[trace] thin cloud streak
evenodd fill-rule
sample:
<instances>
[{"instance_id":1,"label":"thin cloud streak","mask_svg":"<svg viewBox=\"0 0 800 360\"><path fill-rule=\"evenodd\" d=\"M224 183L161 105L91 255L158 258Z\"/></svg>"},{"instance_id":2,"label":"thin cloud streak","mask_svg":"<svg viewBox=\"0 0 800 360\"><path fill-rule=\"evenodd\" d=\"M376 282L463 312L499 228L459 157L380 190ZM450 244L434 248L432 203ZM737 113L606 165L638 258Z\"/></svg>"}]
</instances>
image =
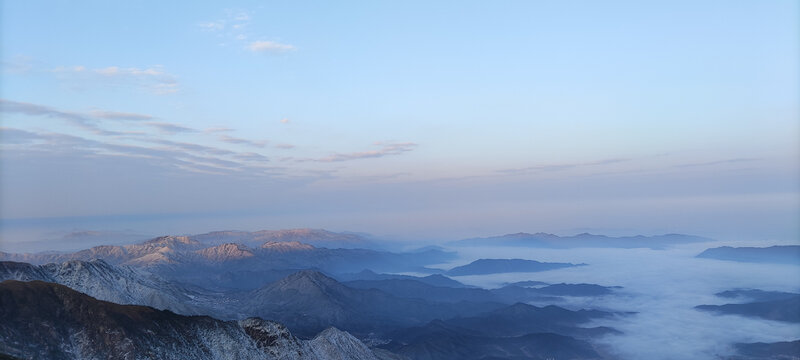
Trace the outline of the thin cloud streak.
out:
<instances>
[{"instance_id":1,"label":"thin cloud streak","mask_svg":"<svg viewBox=\"0 0 800 360\"><path fill-rule=\"evenodd\" d=\"M54 154L95 157L100 156L145 158L154 164L169 168L194 169L207 173L211 169L222 174L231 173L248 173L248 175L268 175L263 171L271 168L266 165L268 157L253 153L241 153L194 144L156 140L151 142L164 147L153 147L105 142L59 133L39 133L13 128L2 128L3 144L6 157L12 153L18 156L28 153L36 153L50 155Z\"/></svg>"},{"instance_id":2,"label":"thin cloud streak","mask_svg":"<svg viewBox=\"0 0 800 360\"><path fill-rule=\"evenodd\" d=\"M118 112L110 111L104 111L96 110L89 113L96 118L111 120L129 120L133 121L150 120L154 119L154 117L149 115L133 113Z\"/></svg>"},{"instance_id":3,"label":"thin cloud streak","mask_svg":"<svg viewBox=\"0 0 800 360\"><path fill-rule=\"evenodd\" d=\"M554 164L540 165L522 168L518 168L497 170L496 172L506 174L513 175L528 174L533 173L562 171L570 169L585 167L590 167L607 165L626 162L630 161L632 159L622 158L616 158L614 159L609 159L585 163L570 163Z\"/></svg>"},{"instance_id":4,"label":"thin cloud streak","mask_svg":"<svg viewBox=\"0 0 800 360\"><path fill-rule=\"evenodd\" d=\"M50 107L31 103L13 101L4 99L0 99L0 112L7 113L13 113L22 114L30 116L40 116L61 119L74 126L89 132L99 135L111 136L120 135L124 135L126 133L106 130L101 128L96 124L96 120L85 114L58 110Z\"/></svg>"},{"instance_id":5,"label":"thin cloud streak","mask_svg":"<svg viewBox=\"0 0 800 360\"><path fill-rule=\"evenodd\" d=\"M104 129L98 124L103 121L142 121L155 119L155 117L145 114L98 110L94 110L87 113L76 112L59 110L48 106L37 104L0 99L0 112L5 113L54 118L65 121L71 125L96 135L107 136L118 136L145 135L145 133L134 131L115 131ZM197 130L183 126L166 122L147 121L142 123L148 126L154 127L163 133L170 134L185 132L197 132Z\"/></svg>"},{"instance_id":6,"label":"thin cloud streak","mask_svg":"<svg viewBox=\"0 0 800 360\"><path fill-rule=\"evenodd\" d=\"M271 41L255 41L246 46L250 51L262 53L282 53L296 50L295 46L287 44Z\"/></svg>"},{"instance_id":7,"label":"thin cloud streak","mask_svg":"<svg viewBox=\"0 0 800 360\"><path fill-rule=\"evenodd\" d=\"M180 125L172 123L162 122L146 122L145 124L149 126L153 127L163 133L172 135L179 133L191 133L198 132L198 130Z\"/></svg>"},{"instance_id":8,"label":"thin cloud streak","mask_svg":"<svg viewBox=\"0 0 800 360\"><path fill-rule=\"evenodd\" d=\"M732 159L727 159L707 162L697 163L691 163L675 165L674 167L679 168L704 167L726 164L739 163L751 162L759 160L758 158L734 158Z\"/></svg>"},{"instance_id":9,"label":"thin cloud streak","mask_svg":"<svg viewBox=\"0 0 800 360\"><path fill-rule=\"evenodd\" d=\"M213 128L208 128L204 130L202 130L206 133L214 133L231 132L235 130L230 128L224 127L215 127Z\"/></svg>"},{"instance_id":10,"label":"thin cloud streak","mask_svg":"<svg viewBox=\"0 0 800 360\"><path fill-rule=\"evenodd\" d=\"M384 144L381 149L361 152L347 153L343 154L339 153L326 157L314 160L318 162L339 162L353 160L372 158L378 158L386 156L397 155L414 150L419 145L411 142L405 142L403 143L392 143ZM381 143L376 143L376 145L382 145Z\"/></svg>"},{"instance_id":11,"label":"thin cloud streak","mask_svg":"<svg viewBox=\"0 0 800 360\"><path fill-rule=\"evenodd\" d=\"M240 144L260 148L264 148L268 141L257 141L225 135L222 135L217 138L221 141L232 144Z\"/></svg>"},{"instance_id":12,"label":"thin cloud streak","mask_svg":"<svg viewBox=\"0 0 800 360\"><path fill-rule=\"evenodd\" d=\"M109 84L124 85L143 88L154 94L160 95L171 94L179 92L178 77L165 71L162 66L156 66L144 68L130 67L109 66L102 68L90 69L81 65L76 66L68 67L61 66L51 70L51 72L57 74L63 80L77 83L82 86L93 81L97 81L104 82Z\"/></svg>"}]
</instances>

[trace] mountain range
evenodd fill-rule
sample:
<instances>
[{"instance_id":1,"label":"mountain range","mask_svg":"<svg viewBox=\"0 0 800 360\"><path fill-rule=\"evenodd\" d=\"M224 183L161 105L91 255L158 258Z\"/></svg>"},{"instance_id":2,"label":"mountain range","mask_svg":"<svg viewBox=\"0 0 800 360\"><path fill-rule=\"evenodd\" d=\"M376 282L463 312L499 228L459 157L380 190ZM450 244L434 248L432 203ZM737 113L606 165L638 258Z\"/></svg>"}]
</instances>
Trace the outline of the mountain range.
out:
<instances>
[{"instance_id":1,"label":"mountain range","mask_svg":"<svg viewBox=\"0 0 800 360\"><path fill-rule=\"evenodd\" d=\"M220 240L221 233L214 233L211 244L197 240L208 240L207 234L194 236L165 236L130 245L105 245L70 253L28 253L22 254L0 253L0 260L23 262L34 264L60 263L72 260L85 260L102 259L111 265L123 265L145 270L168 280L219 291L236 290L252 290L277 280L295 271L305 269L316 269L330 273L353 273L367 269L384 272L431 271L424 266L454 259L456 254L435 248L421 251L398 253L366 249L321 248L295 241L272 241L276 238L292 239L300 235L295 231L269 232L269 240L256 246L230 242L214 244ZM238 232L234 239L245 236ZM280 234L289 234L281 238Z\"/></svg>"},{"instance_id":2,"label":"mountain range","mask_svg":"<svg viewBox=\"0 0 800 360\"><path fill-rule=\"evenodd\" d=\"M425 248L407 252L316 246L300 240L310 236L329 245L344 239L356 242L360 235L316 231L220 232L188 236L163 236L135 244L99 246L71 253L0 254L0 277L8 310L0 325L1 353L19 357L40 357L78 359L100 357L124 358L133 353L156 358L269 358L302 359L353 358L473 359L506 358L544 359L549 358L594 359L607 356L591 343L599 337L618 333L615 329L589 325L621 315L594 310L572 310L556 306L535 307L524 302L575 304L568 297L595 297L613 294L617 288L592 284L549 283L526 281L490 290L467 285L450 276L545 271L585 265L568 263L549 263L523 259L482 259L444 271L431 267L451 262L457 254L442 248ZM167 350L172 343L182 344L171 352ZM26 321L40 325L21 328ZM89 320L99 311L95 324Z\"/></svg>"},{"instance_id":3,"label":"mountain range","mask_svg":"<svg viewBox=\"0 0 800 360\"><path fill-rule=\"evenodd\" d=\"M573 248L640 248L663 249L675 245L713 241L710 239L698 236L679 234L668 234L652 236L645 236L639 235L635 236L615 237L585 233L569 236L562 236L546 233L515 233L499 236L458 240L450 243L454 245L459 246L509 246L543 248L558 248L562 249Z\"/></svg>"}]
</instances>

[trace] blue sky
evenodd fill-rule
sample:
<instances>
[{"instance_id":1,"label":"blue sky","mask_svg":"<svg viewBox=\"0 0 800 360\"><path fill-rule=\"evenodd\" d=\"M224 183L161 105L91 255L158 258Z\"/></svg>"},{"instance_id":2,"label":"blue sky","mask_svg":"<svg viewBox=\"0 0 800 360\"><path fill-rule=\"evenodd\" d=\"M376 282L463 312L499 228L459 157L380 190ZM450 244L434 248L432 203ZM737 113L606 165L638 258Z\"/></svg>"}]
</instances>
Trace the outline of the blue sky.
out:
<instances>
[{"instance_id":1,"label":"blue sky","mask_svg":"<svg viewBox=\"0 0 800 360\"><path fill-rule=\"evenodd\" d=\"M151 234L200 232L209 230L308 227L369 232L395 238L453 238L523 231L572 233L584 230L612 234L685 232L721 238L797 241L799 208L798 5L795 1L544 2L411 1L397 2L197 2L187 3L78 1L3 1L2 6L2 49L0 188L0 234L5 245L77 230L134 231Z\"/></svg>"}]
</instances>

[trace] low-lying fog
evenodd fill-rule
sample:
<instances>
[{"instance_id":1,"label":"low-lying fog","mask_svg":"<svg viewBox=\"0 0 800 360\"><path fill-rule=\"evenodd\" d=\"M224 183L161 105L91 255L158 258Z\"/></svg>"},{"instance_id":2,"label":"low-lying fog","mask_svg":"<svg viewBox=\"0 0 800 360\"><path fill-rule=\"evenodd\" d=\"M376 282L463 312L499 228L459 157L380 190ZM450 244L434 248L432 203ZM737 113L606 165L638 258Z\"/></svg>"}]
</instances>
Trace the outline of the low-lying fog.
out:
<instances>
[{"instance_id":1,"label":"low-lying fog","mask_svg":"<svg viewBox=\"0 0 800 360\"><path fill-rule=\"evenodd\" d=\"M464 264L479 258L521 258L540 261L582 263L590 265L535 273L509 273L505 274L453 277L464 283L488 288L499 287L505 283L526 280L535 280L553 283L592 283L607 286L622 286L615 294L601 297L573 297L558 305L570 308L596 308L637 314L592 324L612 326L625 334L608 336L602 340L612 354L624 359L714 359L732 353L731 344L742 342L774 342L800 339L800 325L728 315L718 315L693 309L696 305L734 303L735 299L717 298L713 293L736 288L744 288L796 292L800 289L800 267L789 265L754 264L695 258L698 253L715 244L698 244L665 250L635 249L546 249L465 247L455 248L462 258L450 264L442 264L443 268Z\"/></svg>"}]
</instances>

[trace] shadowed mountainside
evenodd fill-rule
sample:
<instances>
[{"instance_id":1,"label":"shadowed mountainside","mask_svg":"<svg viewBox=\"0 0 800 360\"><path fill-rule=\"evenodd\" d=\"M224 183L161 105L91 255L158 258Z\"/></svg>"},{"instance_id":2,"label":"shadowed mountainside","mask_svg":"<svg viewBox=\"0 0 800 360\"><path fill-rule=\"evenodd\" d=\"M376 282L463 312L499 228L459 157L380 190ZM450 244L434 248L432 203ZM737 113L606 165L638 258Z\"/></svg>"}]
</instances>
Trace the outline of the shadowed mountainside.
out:
<instances>
[{"instance_id":1,"label":"shadowed mountainside","mask_svg":"<svg viewBox=\"0 0 800 360\"><path fill-rule=\"evenodd\" d=\"M293 274L283 279L248 294L242 302L241 309L245 313L260 317L274 319L283 323L300 335L313 334L326 327L333 326L361 335L372 333L382 334L399 328L423 324L437 318L448 318L471 315L495 309L504 305L497 303L475 301L444 304L417 299L399 298L377 289L359 289L348 287L317 271L305 270Z\"/></svg>"},{"instance_id":2,"label":"shadowed mountainside","mask_svg":"<svg viewBox=\"0 0 800 360\"><path fill-rule=\"evenodd\" d=\"M334 329L327 330L308 342L296 339L280 324L257 319L249 319L238 322L217 320L206 316L184 316L143 306L116 304L98 300L62 285L39 281L25 282L8 280L0 283L0 352L16 357L58 359L129 358L131 354L147 358L170 359L218 359L225 358L248 359L280 358L293 359L352 359L375 360L375 356L366 346L348 334Z\"/></svg>"}]
</instances>

